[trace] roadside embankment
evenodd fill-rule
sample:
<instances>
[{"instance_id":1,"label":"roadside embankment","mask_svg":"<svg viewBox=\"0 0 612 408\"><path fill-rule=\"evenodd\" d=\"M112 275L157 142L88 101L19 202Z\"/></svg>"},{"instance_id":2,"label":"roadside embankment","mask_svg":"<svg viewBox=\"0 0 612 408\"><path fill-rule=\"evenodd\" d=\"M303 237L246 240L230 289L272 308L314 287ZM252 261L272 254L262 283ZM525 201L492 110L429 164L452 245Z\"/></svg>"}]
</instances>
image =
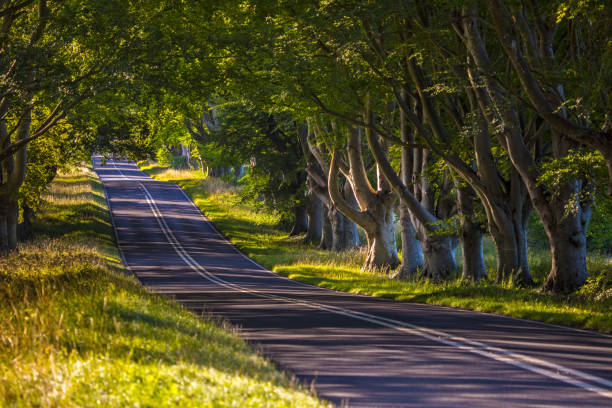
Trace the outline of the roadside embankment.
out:
<instances>
[{"instance_id":1,"label":"roadside embankment","mask_svg":"<svg viewBox=\"0 0 612 408\"><path fill-rule=\"evenodd\" d=\"M46 202L35 223L36 239L21 246L19 253L0 260L0 406L23 407L79 407L90 406L123 407L129 406L158 407L316 407L324 405L239 339L228 325L205 316L196 316L172 301L147 292L123 266L113 240L112 229L101 184L90 169L84 168L57 177L45 198Z\"/></svg>"}]
</instances>

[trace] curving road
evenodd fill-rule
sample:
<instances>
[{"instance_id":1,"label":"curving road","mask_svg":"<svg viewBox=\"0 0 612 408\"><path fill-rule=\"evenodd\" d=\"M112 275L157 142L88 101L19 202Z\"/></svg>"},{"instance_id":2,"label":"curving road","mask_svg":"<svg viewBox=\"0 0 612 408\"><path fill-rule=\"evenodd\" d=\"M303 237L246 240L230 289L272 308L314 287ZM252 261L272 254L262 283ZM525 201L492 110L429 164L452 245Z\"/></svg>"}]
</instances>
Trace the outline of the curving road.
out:
<instances>
[{"instance_id":1,"label":"curving road","mask_svg":"<svg viewBox=\"0 0 612 408\"><path fill-rule=\"evenodd\" d=\"M240 334L250 342L258 344L266 356L307 384L313 384L319 396L341 405L369 407L612 407L612 336L488 314L427 305L405 303L337 292L307 285L278 276L244 256L222 237L176 184L151 179L129 161L110 161L102 166L100 157L93 157L94 168L105 187L119 246L125 263L144 285L155 292L171 295L190 310L211 312L221 316L240 328Z\"/></svg>"}]
</instances>

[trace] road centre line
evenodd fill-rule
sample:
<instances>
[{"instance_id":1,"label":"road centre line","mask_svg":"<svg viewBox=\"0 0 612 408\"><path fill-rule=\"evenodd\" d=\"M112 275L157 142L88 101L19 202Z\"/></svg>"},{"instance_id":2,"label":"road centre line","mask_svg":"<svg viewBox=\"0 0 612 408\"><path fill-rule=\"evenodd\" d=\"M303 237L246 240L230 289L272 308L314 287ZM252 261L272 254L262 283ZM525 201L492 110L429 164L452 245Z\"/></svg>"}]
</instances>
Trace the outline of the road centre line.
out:
<instances>
[{"instance_id":1,"label":"road centre line","mask_svg":"<svg viewBox=\"0 0 612 408\"><path fill-rule=\"evenodd\" d=\"M353 318L421 337L508 364L593 392L607 398L612 398L612 391L571 377L577 377L612 388L612 381L540 359L512 352L508 350L435 330L400 321L353 310L309 301L303 301L253 290L224 280L213 275L189 255L173 233L156 203L149 191L140 180L128 179L113 161L113 165L126 180L136 181L144 193L146 201L155 217L160 228L175 251L185 263L200 275L210 281L226 288L260 297L321 310Z\"/></svg>"}]
</instances>

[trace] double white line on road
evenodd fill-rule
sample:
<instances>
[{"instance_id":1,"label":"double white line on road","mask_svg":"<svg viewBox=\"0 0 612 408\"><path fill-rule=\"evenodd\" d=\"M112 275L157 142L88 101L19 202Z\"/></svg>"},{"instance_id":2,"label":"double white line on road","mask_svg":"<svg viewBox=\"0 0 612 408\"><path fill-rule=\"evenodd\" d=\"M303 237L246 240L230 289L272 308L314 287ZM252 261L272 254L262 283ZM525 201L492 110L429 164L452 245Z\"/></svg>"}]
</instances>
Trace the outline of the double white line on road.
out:
<instances>
[{"instance_id":1,"label":"double white line on road","mask_svg":"<svg viewBox=\"0 0 612 408\"><path fill-rule=\"evenodd\" d=\"M160 227L166 238L180 258L190 267L200 275L210 281L229 289L259 297L325 311L369 322L377 325L424 338L511 365L587 390L607 398L612 398L612 381L540 359L517 353L498 347L492 346L462 337L396 320L344 308L308 301L304 301L271 294L247 288L224 280L210 273L194 259L188 253L173 233L167 223L149 191L141 181L127 178L113 161L113 165L126 180L136 181L144 192L146 200Z\"/></svg>"}]
</instances>

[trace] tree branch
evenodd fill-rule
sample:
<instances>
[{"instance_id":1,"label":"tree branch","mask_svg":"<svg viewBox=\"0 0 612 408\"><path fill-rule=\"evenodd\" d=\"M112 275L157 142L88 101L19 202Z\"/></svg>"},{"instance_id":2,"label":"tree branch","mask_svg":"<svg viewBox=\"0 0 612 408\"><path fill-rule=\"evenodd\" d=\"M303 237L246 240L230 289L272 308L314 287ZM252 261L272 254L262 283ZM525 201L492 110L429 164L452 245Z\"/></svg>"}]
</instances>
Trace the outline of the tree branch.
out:
<instances>
[{"instance_id":1,"label":"tree branch","mask_svg":"<svg viewBox=\"0 0 612 408\"><path fill-rule=\"evenodd\" d=\"M335 206L347 217L367 231L371 232L375 229L376 225L375 223L366 212L356 210L355 208L346 201L340 192L338 180L339 173L338 158L338 151L334 150L332 153L332 157L328 179L328 188L330 197Z\"/></svg>"}]
</instances>

